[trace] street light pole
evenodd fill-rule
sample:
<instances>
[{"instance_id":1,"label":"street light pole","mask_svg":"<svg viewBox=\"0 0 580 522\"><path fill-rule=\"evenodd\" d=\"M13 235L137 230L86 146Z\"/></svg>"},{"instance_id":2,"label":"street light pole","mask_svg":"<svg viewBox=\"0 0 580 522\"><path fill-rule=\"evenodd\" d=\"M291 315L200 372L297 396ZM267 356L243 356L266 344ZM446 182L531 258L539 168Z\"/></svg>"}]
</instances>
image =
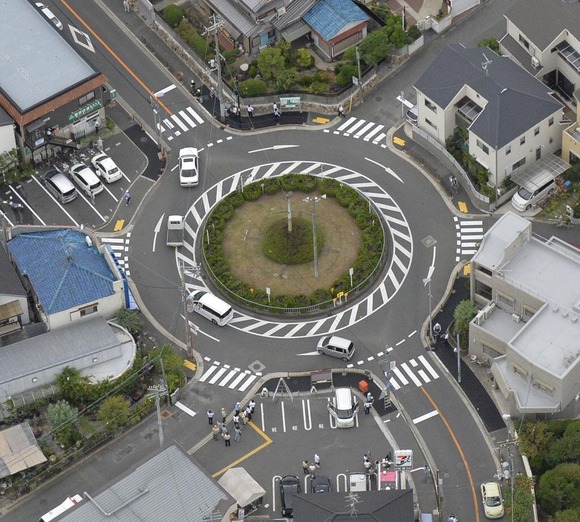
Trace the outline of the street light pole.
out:
<instances>
[{"instance_id":1,"label":"street light pole","mask_svg":"<svg viewBox=\"0 0 580 522\"><path fill-rule=\"evenodd\" d=\"M307 197L302 200L310 204L311 202L312 216L313 242L313 251L314 273L315 279L319 277L318 257L317 246L316 218L316 206L321 200L326 199L326 194L324 194L320 197Z\"/></svg>"},{"instance_id":2,"label":"street light pole","mask_svg":"<svg viewBox=\"0 0 580 522\"><path fill-rule=\"evenodd\" d=\"M433 336L432 313L432 303L431 282L431 278L424 278L423 281L424 286L428 286L428 291L429 313L429 335L431 346L433 342Z\"/></svg>"}]
</instances>

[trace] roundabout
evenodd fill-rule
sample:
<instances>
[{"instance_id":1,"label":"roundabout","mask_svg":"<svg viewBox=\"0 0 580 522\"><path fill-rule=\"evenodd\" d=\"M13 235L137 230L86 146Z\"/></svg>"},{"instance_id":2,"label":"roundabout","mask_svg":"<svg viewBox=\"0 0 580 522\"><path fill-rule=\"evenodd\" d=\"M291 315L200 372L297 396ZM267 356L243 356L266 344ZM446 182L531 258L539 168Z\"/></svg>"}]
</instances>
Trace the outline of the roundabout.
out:
<instances>
[{"instance_id":1,"label":"roundabout","mask_svg":"<svg viewBox=\"0 0 580 522\"><path fill-rule=\"evenodd\" d=\"M297 172L331 178L341 182L360 192L381 216L390 245L387 265L380 279L373 288L365 290L365 297L352 303L353 299L337 301L331 315L310 320L294 321L274 320L236 310L230 326L244 332L264 337L284 339L293 338L304 338L336 332L360 322L384 306L397 294L409 272L413 258L413 237L407 219L399 206L386 190L365 175L351 169L327 163L307 161L285 161L259 165L237 172L214 185L201 195L191 206L186 215L186 235L183 247L176 249L176 263L178 267L184 265L186 276L185 284L188 292L208 288L201 276L197 276L194 269L201 260L199 256L200 241L204 240L202 223L214 206L230 193L240 189L243 185L263 179Z\"/></svg>"}]
</instances>

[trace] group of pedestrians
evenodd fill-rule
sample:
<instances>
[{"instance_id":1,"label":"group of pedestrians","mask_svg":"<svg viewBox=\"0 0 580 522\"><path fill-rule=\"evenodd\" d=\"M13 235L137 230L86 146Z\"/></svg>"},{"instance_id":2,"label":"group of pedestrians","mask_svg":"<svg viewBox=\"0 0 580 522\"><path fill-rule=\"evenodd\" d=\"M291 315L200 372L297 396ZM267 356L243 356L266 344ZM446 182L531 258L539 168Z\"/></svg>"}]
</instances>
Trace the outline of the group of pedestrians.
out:
<instances>
[{"instance_id":1,"label":"group of pedestrians","mask_svg":"<svg viewBox=\"0 0 580 522\"><path fill-rule=\"evenodd\" d=\"M234 431L234 441L240 442L242 435L242 425L250 421L255 410L256 403L253 399L248 402L246 407L242 409L241 402L236 402L233 413L232 420ZM221 421L214 422L215 413L212 409L208 409L207 413L208 423L211 427L211 431L214 441L218 441L220 434L223 439L226 447L231 446L231 436L227 427L227 411L223 406L220 411L221 415Z\"/></svg>"},{"instance_id":2,"label":"group of pedestrians","mask_svg":"<svg viewBox=\"0 0 580 522\"><path fill-rule=\"evenodd\" d=\"M303 470L304 475L310 475L311 479L315 477L316 469L320 467L321 463L321 459L319 455L315 452L313 461L309 463L309 460L303 460L302 464Z\"/></svg>"}]
</instances>

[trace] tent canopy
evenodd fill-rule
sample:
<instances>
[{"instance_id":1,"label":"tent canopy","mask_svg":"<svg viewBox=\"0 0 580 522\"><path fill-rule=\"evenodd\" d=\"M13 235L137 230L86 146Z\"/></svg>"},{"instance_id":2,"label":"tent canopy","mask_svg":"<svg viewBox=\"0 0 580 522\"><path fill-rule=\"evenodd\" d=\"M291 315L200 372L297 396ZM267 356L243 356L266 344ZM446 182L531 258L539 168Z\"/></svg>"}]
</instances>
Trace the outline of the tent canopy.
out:
<instances>
[{"instance_id":1,"label":"tent canopy","mask_svg":"<svg viewBox=\"0 0 580 522\"><path fill-rule=\"evenodd\" d=\"M218 481L219 485L222 487L235 499L239 506L244 507L249 505L265 495L266 491L248 474L243 467L229 469Z\"/></svg>"}]
</instances>

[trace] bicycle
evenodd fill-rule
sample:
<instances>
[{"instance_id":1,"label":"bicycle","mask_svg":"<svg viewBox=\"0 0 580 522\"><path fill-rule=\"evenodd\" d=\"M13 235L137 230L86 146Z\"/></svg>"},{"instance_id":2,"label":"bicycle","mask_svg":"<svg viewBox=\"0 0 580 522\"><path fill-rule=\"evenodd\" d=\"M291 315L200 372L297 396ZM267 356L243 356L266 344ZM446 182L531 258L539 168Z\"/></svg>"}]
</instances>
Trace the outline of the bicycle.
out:
<instances>
[{"instance_id":1,"label":"bicycle","mask_svg":"<svg viewBox=\"0 0 580 522\"><path fill-rule=\"evenodd\" d=\"M556 223L556 228L563 228L568 229L572 228L572 223L569 217L564 218L560 215L557 222Z\"/></svg>"}]
</instances>

